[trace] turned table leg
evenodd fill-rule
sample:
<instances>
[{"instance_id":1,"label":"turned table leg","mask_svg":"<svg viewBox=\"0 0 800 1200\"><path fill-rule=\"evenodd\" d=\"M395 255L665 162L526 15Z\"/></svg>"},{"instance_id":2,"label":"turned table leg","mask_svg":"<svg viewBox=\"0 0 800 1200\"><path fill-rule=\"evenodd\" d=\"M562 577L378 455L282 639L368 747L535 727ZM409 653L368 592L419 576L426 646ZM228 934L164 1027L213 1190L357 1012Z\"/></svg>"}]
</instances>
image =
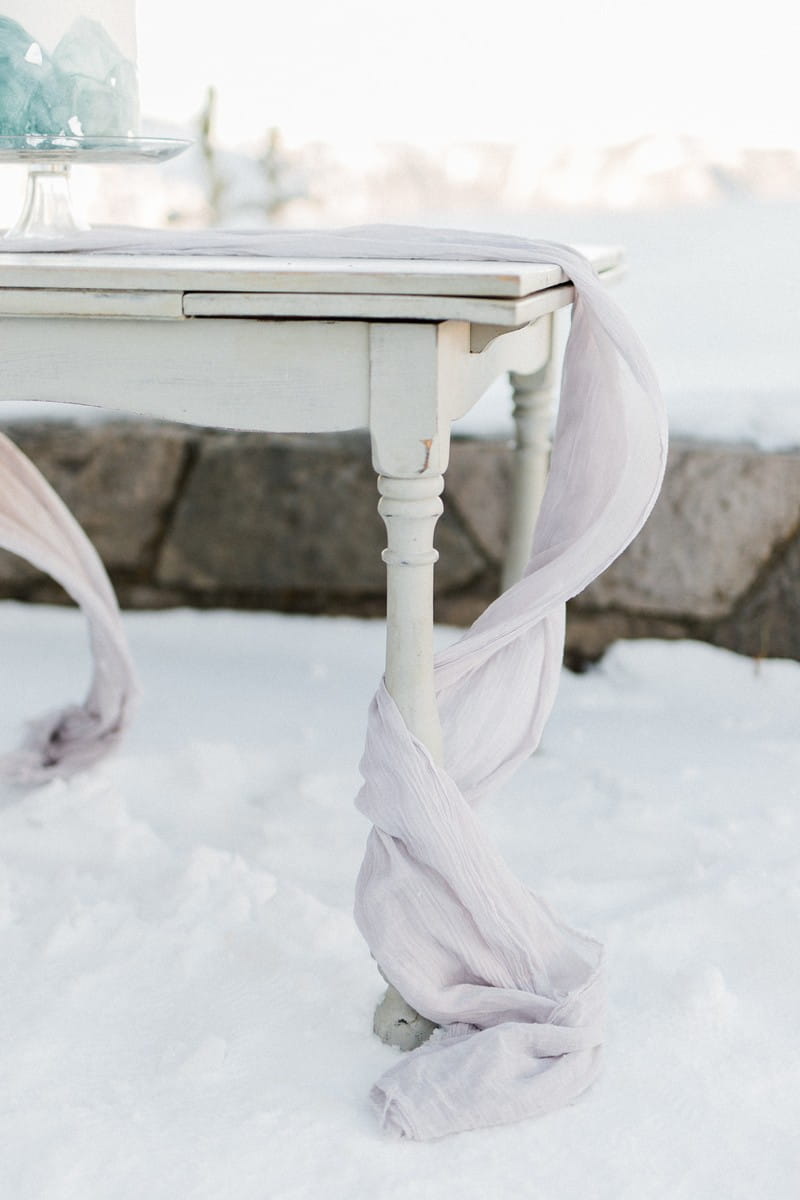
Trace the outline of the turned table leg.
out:
<instances>
[{"instance_id":1,"label":"turned table leg","mask_svg":"<svg viewBox=\"0 0 800 1200\"><path fill-rule=\"evenodd\" d=\"M445 482L439 474L411 479L396 479L379 476L378 489L381 495L378 510L386 526L387 547L381 555L387 569L387 617L386 684L409 728L429 749L435 761L442 762L442 738L433 680L433 596L434 566L439 556L433 544L434 528L443 510L441 494Z\"/></svg>"},{"instance_id":2,"label":"turned table leg","mask_svg":"<svg viewBox=\"0 0 800 1200\"><path fill-rule=\"evenodd\" d=\"M443 508L441 498L449 449L450 422L443 414L449 411L442 376L443 342L459 335L436 324L383 322L370 325L370 426L373 465L378 476L379 510L387 530L387 547L383 555L387 573L387 613L386 686L411 732L425 744L437 764L443 761L442 738L433 680L433 577L438 554L433 545L434 528ZM408 1051L428 1039L435 1026L409 1006L391 984L375 1013L374 1030L382 1040Z\"/></svg>"},{"instance_id":3,"label":"turned table leg","mask_svg":"<svg viewBox=\"0 0 800 1200\"><path fill-rule=\"evenodd\" d=\"M388 545L382 556L387 569L387 618L386 685L411 731L427 746L436 762L442 762L442 737L433 683L433 573L438 554L433 545L434 527L443 510L441 498L444 480L440 474L402 480L379 475L378 486L381 497L378 508L386 526ZM407 1051L415 1048L428 1039L436 1025L416 1013L391 984L375 1012L374 1031L382 1040Z\"/></svg>"},{"instance_id":4,"label":"turned table leg","mask_svg":"<svg viewBox=\"0 0 800 1200\"><path fill-rule=\"evenodd\" d=\"M511 374L516 435L512 474L512 488L509 537L502 577L502 589L506 589L521 578L530 557L533 534L547 478L551 445L550 430L555 403L554 364L552 354L547 365L532 375Z\"/></svg>"}]
</instances>

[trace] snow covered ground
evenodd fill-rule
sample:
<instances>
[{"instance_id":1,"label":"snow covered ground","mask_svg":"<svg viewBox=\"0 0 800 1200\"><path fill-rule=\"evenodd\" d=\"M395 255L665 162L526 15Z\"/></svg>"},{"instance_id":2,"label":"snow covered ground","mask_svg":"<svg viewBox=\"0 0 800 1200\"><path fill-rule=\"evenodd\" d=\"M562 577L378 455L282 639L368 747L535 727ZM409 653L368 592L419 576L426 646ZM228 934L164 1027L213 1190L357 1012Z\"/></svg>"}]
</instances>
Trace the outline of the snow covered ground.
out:
<instances>
[{"instance_id":1,"label":"snow covered ground","mask_svg":"<svg viewBox=\"0 0 800 1200\"><path fill-rule=\"evenodd\" d=\"M480 816L521 877L571 921L602 937L608 949L611 1007L604 1073L578 1104L543 1119L423 1145L391 1142L380 1135L367 1100L369 1086L397 1054L369 1034L380 981L350 917L353 885L367 828L353 807L366 707L382 665L383 625L349 620L220 613L174 612L126 616L145 691L137 722L119 755L81 779L4 797L0 817L0 934L3 1103L0 1175L8 1200L430 1200L534 1197L538 1200L794 1200L800 1175L800 1075L798 911L800 904L800 744L796 735L800 664L751 661L701 644L622 643L585 676L566 675L541 750ZM0 604L3 668L0 746L11 747L20 717L73 697L86 673L84 636L77 613Z\"/></svg>"}]
</instances>

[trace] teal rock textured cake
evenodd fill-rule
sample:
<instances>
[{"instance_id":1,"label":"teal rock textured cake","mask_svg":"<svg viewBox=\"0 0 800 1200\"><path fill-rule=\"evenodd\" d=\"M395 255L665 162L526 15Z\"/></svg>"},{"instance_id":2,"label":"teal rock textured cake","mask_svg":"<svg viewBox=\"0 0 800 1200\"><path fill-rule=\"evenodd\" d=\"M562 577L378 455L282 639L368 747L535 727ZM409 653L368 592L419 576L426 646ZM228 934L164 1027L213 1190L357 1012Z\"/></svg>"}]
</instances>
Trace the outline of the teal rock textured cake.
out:
<instances>
[{"instance_id":1,"label":"teal rock textured cake","mask_svg":"<svg viewBox=\"0 0 800 1200\"><path fill-rule=\"evenodd\" d=\"M0 137L64 136L69 137L126 137L135 134L138 117L138 89L135 63L125 56L99 22L83 17L76 19L59 40L52 53L48 55L37 37L12 18L0 14Z\"/></svg>"}]
</instances>

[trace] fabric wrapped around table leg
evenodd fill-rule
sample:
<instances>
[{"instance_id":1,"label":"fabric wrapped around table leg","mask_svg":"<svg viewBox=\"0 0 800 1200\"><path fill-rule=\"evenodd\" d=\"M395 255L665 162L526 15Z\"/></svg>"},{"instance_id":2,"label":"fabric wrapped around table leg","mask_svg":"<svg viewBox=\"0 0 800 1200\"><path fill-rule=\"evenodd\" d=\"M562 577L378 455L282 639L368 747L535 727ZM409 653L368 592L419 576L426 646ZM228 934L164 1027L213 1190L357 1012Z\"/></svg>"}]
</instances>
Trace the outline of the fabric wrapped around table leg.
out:
<instances>
[{"instance_id":1,"label":"fabric wrapped around table leg","mask_svg":"<svg viewBox=\"0 0 800 1200\"><path fill-rule=\"evenodd\" d=\"M484 792L502 782L536 747L555 696L563 649L565 601L586 586L625 548L644 522L659 491L666 455L666 432L657 385L635 335L587 267L559 247L539 251L562 265L578 289L566 358L551 470L525 577L489 607L462 639L436 659L435 675L447 766L442 771L408 730L384 685L379 689L370 712L359 807L374 824L357 886L356 918L384 975L416 1010L443 1027L428 1043L402 1059L375 1086L372 1095L384 1127L397 1135L422 1139L545 1113L577 1097L596 1077L603 1033L604 995L601 946L563 923L514 877L477 823L471 806Z\"/></svg>"}]
</instances>

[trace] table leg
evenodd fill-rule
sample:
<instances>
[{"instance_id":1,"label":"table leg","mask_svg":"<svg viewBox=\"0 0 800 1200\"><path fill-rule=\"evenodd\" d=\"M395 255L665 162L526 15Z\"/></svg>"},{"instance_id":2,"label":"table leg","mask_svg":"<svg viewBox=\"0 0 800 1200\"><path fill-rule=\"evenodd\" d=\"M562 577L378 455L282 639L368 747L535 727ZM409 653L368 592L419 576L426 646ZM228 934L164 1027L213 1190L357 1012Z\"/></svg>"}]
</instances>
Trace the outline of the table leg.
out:
<instances>
[{"instance_id":1,"label":"table leg","mask_svg":"<svg viewBox=\"0 0 800 1200\"><path fill-rule=\"evenodd\" d=\"M551 446L550 429L555 403L555 369L552 354L547 365L532 375L511 374L516 435L513 469L509 538L502 576L503 591L521 578L530 556L533 534L547 478Z\"/></svg>"},{"instance_id":2,"label":"table leg","mask_svg":"<svg viewBox=\"0 0 800 1200\"><path fill-rule=\"evenodd\" d=\"M437 474L410 479L379 476L379 512L386 526L388 545L382 556L387 568L387 620L386 685L411 731L427 746L436 762L442 763L442 737L433 684L433 573L438 554L433 545L434 528L442 510L443 477ZM382 1040L406 1050L414 1049L428 1038L436 1026L414 1011L391 984L375 1012L374 1031Z\"/></svg>"},{"instance_id":3,"label":"table leg","mask_svg":"<svg viewBox=\"0 0 800 1200\"><path fill-rule=\"evenodd\" d=\"M433 544L434 528L443 510L441 498L444 482L442 475L397 479L381 475L377 481L381 497L378 508L386 527L388 544L382 555L387 571L387 619L386 684L409 728L429 749L435 761L442 762L442 737L433 684L433 595L434 567L439 555Z\"/></svg>"},{"instance_id":4,"label":"table leg","mask_svg":"<svg viewBox=\"0 0 800 1200\"><path fill-rule=\"evenodd\" d=\"M442 763L442 738L433 682L433 573L438 554L432 545L435 525L442 512L443 473L448 462L451 406L449 390L456 385L458 373L451 370L453 356L463 352L458 329L445 324L375 322L370 325L370 429L373 461L381 497L378 509L385 523L388 545L382 556L387 568L387 626L386 685L411 732L425 744L436 762ZM385 1041L409 1051L429 1038L434 1026L410 1007L391 985L375 1012L374 1031Z\"/></svg>"}]
</instances>

